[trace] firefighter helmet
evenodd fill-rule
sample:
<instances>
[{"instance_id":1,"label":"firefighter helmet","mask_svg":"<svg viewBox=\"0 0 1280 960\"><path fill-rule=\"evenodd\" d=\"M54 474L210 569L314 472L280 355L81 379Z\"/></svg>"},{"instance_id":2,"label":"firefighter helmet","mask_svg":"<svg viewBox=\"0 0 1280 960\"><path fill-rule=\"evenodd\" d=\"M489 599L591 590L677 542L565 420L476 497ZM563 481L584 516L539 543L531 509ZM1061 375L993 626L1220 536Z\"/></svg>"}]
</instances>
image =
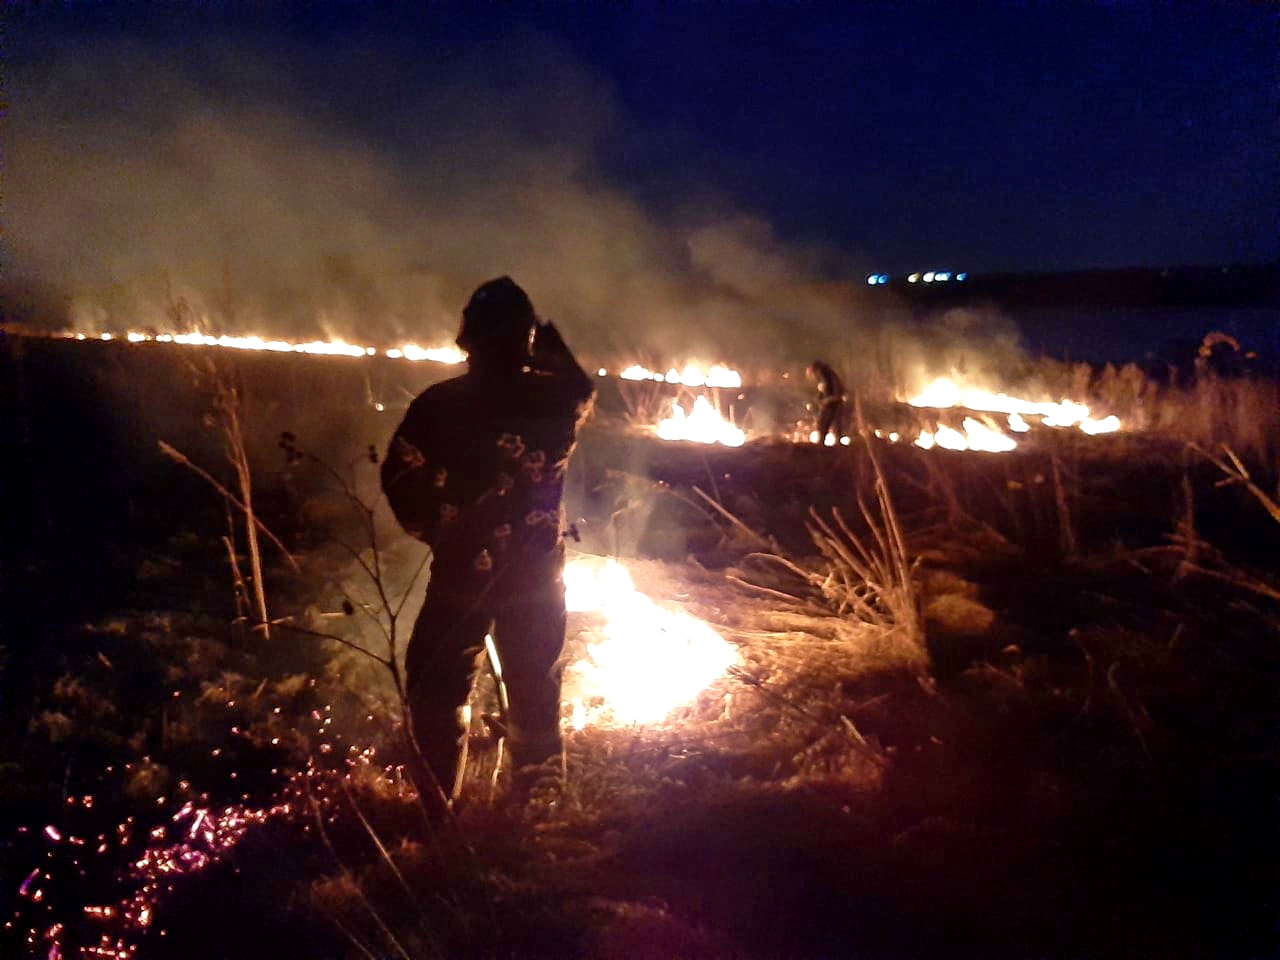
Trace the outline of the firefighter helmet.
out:
<instances>
[{"instance_id":1,"label":"firefighter helmet","mask_svg":"<svg viewBox=\"0 0 1280 960\"><path fill-rule=\"evenodd\" d=\"M473 294L463 311L463 316L456 342L464 350L472 352L487 345L511 345L521 341L526 352L537 320L532 303L525 291L506 275L482 284Z\"/></svg>"}]
</instances>

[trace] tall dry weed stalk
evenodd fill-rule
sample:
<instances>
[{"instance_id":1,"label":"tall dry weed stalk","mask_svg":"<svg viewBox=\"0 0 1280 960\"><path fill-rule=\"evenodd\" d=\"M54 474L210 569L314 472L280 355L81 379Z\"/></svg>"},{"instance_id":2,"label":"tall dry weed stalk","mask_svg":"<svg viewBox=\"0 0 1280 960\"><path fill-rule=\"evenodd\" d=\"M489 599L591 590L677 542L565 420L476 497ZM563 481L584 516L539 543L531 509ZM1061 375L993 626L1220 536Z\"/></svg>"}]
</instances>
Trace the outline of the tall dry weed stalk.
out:
<instances>
[{"instance_id":1,"label":"tall dry weed stalk","mask_svg":"<svg viewBox=\"0 0 1280 960\"><path fill-rule=\"evenodd\" d=\"M920 595L915 576L916 561L911 558L883 469L865 429L862 433L873 475L874 508L859 490L857 502L867 533L855 533L838 508L832 508L830 520L811 507L808 532L826 563L826 571L816 572L779 557L772 558L821 592L838 613L881 628L911 660L927 665L927 658Z\"/></svg>"},{"instance_id":2,"label":"tall dry weed stalk","mask_svg":"<svg viewBox=\"0 0 1280 960\"><path fill-rule=\"evenodd\" d=\"M1202 364L1192 373L1171 368L1166 378L1155 378L1135 364L1107 365L1095 372L1086 364L1061 365L1045 360L1036 365L1037 380L1054 393L1088 400L1099 412L1118 416L1129 430L1147 431L1206 447L1228 446L1247 459L1273 464L1280 453L1280 382L1253 374L1226 375Z\"/></svg>"},{"instance_id":3,"label":"tall dry weed stalk","mask_svg":"<svg viewBox=\"0 0 1280 960\"><path fill-rule=\"evenodd\" d=\"M192 470L212 485L222 497L227 507L229 533L225 539L238 611L251 624L251 628L269 639L271 622L267 602L259 534L265 532L277 544L296 571L296 564L278 539L271 535L257 517L254 506L252 469L245 439L244 414L246 403L240 381L233 371L210 358L201 363L190 359L187 364L197 380L212 391L212 410L207 420L220 436L225 457L235 473L235 494L170 445L160 441L160 449L167 456ZM185 297L175 297L166 275L167 304L166 311L172 330L198 330L204 325ZM250 570L248 578L241 574L236 547L237 529L233 518L238 514L242 519L242 529Z\"/></svg>"},{"instance_id":4,"label":"tall dry weed stalk","mask_svg":"<svg viewBox=\"0 0 1280 960\"><path fill-rule=\"evenodd\" d=\"M1219 482L1219 486L1235 485L1242 486L1253 498L1259 502L1274 521L1280 524L1280 488L1274 498L1258 484L1242 460L1230 446L1222 445L1220 457L1191 443L1190 449L1209 460L1223 473L1224 479Z\"/></svg>"},{"instance_id":5,"label":"tall dry weed stalk","mask_svg":"<svg viewBox=\"0 0 1280 960\"><path fill-rule=\"evenodd\" d=\"M915 564L908 552L899 517L893 502L886 478L873 444L863 435L873 474L874 507L870 506L860 490L856 498L868 534L860 537L852 530L838 508L833 508L830 522L811 509L810 535L831 567L822 587L825 596L837 604L841 612L853 612L861 619L889 630L903 642L922 651L924 647L919 595L914 576Z\"/></svg>"},{"instance_id":6,"label":"tall dry weed stalk","mask_svg":"<svg viewBox=\"0 0 1280 960\"><path fill-rule=\"evenodd\" d=\"M619 382L619 394L623 402L627 422L634 426L651 426L660 418L670 416L672 399L669 388L662 384L648 380L636 381L624 380Z\"/></svg>"},{"instance_id":7,"label":"tall dry weed stalk","mask_svg":"<svg viewBox=\"0 0 1280 960\"><path fill-rule=\"evenodd\" d=\"M1195 508L1189 470L1184 467L1183 489L1186 506L1173 540L1185 551L1177 575L1197 574L1220 581L1274 601L1280 601L1280 589L1271 577L1264 577L1234 565L1215 549L1198 538L1195 526ZM1191 443L1187 450L1210 461L1223 475L1217 486L1241 486L1258 502L1275 522L1280 523L1280 488L1274 497L1259 485L1241 458L1228 446L1222 445L1220 454L1207 451Z\"/></svg>"}]
</instances>

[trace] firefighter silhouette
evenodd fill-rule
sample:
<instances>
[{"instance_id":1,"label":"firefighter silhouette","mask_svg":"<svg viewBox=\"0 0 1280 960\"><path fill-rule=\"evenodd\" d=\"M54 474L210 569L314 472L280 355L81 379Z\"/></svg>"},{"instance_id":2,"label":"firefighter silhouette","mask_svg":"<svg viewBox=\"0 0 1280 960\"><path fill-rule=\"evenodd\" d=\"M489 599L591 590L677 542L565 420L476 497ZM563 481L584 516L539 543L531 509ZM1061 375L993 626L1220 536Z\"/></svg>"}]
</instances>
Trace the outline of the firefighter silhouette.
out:
<instances>
[{"instance_id":1,"label":"firefighter silhouette","mask_svg":"<svg viewBox=\"0 0 1280 960\"><path fill-rule=\"evenodd\" d=\"M1195 371L1197 379L1215 376L1229 378L1244 376L1248 371L1250 361L1256 359L1256 353L1244 350L1236 338L1222 331L1211 331L1205 335L1199 346L1195 360Z\"/></svg>"},{"instance_id":2,"label":"firefighter silhouette","mask_svg":"<svg viewBox=\"0 0 1280 960\"><path fill-rule=\"evenodd\" d=\"M807 378L814 383L817 395L813 405L816 417L817 442L824 443L828 435L832 435L837 444L845 432L847 417L845 388L839 376L832 367L820 360L814 360L806 370Z\"/></svg>"},{"instance_id":3,"label":"firefighter silhouette","mask_svg":"<svg viewBox=\"0 0 1280 960\"><path fill-rule=\"evenodd\" d=\"M427 806L442 809L452 792L462 735L458 712L468 696L477 655L489 632L499 653L509 700L509 742L516 771L538 765L560 751L558 661L565 637L563 512L562 501L566 470L580 425L590 410L595 388L551 323L539 321L527 293L506 276L479 286L464 309L457 343L468 355L467 373L429 387L414 400L391 440L381 473L382 488L403 529L432 547L430 580L406 653L406 681L411 727L422 763L415 763L414 775Z\"/></svg>"}]
</instances>

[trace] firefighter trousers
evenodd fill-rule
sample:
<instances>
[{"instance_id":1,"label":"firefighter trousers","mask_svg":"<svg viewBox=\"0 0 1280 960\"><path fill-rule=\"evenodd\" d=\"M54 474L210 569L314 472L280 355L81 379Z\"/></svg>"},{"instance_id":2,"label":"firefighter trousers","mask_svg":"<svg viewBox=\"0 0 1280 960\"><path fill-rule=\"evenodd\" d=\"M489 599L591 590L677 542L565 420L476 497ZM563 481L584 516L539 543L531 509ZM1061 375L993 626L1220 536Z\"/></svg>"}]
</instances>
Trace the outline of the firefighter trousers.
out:
<instances>
[{"instance_id":1,"label":"firefighter trousers","mask_svg":"<svg viewBox=\"0 0 1280 960\"><path fill-rule=\"evenodd\" d=\"M406 682L411 727L421 761L414 773L421 793L432 804L451 793L464 730L458 711L466 702L486 633L493 637L508 695L508 742L515 768L539 763L560 752L560 656L563 648L566 624L563 581L558 572L544 583L504 592L492 590L476 595L429 587L406 651Z\"/></svg>"}]
</instances>

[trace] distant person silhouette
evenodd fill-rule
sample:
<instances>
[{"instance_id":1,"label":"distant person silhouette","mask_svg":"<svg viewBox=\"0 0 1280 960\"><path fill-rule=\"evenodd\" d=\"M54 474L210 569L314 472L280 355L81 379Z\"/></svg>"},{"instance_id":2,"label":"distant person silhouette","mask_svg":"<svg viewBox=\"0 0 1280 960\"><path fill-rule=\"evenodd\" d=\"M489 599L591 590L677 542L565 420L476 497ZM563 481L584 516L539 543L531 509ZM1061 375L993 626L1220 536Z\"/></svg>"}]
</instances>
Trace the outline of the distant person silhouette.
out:
<instances>
[{"instance_id":1,"label":"distant person silhouette","mask_svg":"<svg viewBox=\"0 0 1280 960\"><path fill-rule=\"evenodd\" d=\"M525 291L506 276L479 286L464 309L457 344L468 353L468 372L428 388L413 401L390 443L381 471L382 487L401 526L432 547L430 580L406 653L406 681L411 727L421 758L413 773L428 809L441 813L452 795L463 730L459 718L486 633L492 631L509 697L509 743L518 778L560 752L560 678L557 665L565 637L563 509L565 474L580 425L590 410L595 388L551 322L540 322Z\"/></svg>"},{"instance_id":2,"label":"distant person silhouette","mask_svg":"<svg viewBox=\"0 0 1280 960\"><path fill-rule=\"evenodd\" d=\"M833 443L838 443L845 432L847 418L845 389L841 379L832 367L820 360L814 360L806 370L806 378L815 384L817 396L813 406L816 418L817 443L825 443L828 435L834 436Z\"/></svg>"},{"instance_id":3,"label":"distant person silhouette","mask_svg":"<svg viewBox=\"0 0 1280 960\"><path fill-rule=\"evenodd\" d=\"M1205 335L1198 348L1195 360L1195 372L1197 380L1211 377L1230 378L1240 378L1248 372L1250 361L1256 358L1256 354L1243 350L1239 341L1229 334L1219 331L1211 331Z\"/></svg>"}]
</instances>

